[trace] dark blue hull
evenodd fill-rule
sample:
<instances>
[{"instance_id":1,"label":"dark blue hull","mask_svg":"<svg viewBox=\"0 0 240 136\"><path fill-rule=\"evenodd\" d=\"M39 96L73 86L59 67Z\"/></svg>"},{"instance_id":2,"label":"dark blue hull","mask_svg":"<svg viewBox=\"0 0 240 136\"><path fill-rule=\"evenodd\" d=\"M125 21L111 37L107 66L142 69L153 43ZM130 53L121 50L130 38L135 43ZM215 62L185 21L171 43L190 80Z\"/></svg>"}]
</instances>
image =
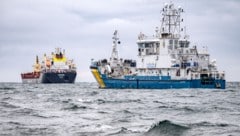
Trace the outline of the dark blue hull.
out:
<instances>
[{"instance_id":1,"label":"dark blue hull","mask_svg":"<svg viewBox=\"0 0 240 136\"><path fill-rule=\"evenodd\" d=\"M74 83L76 78L76 72L72 71L73 72L46 72L42 74L41 83Z\"/></svg>"}]
</instances>

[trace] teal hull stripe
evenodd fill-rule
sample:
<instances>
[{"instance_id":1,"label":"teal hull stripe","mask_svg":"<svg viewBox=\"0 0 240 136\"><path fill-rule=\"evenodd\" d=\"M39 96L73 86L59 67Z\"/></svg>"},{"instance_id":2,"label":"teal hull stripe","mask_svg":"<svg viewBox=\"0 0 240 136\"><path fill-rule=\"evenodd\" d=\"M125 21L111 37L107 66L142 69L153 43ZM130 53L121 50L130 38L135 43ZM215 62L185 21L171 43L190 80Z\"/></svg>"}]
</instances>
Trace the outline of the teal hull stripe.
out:
<instances>
[{"instance_id":1,"label":"teal hull stripe","mask_svg":"<svg viewBox=\"0 0 240 136\"><path fill-rule=\"evenodd\" d=\"M105 83L107 89L108 88L120 88L125 89L129 88L140 89L167 89L176 88L174 89L183 88L210 88L225 89L225 80L220 79L212 80L208 82L203 82L203 81L199 79L195 80L153 80L146 79L148 80L143 80L143 78L139 79L133 78L123 79L119 79L107 78L106 76L102 75L104 83Z\"/></svg>"}]
</instances>

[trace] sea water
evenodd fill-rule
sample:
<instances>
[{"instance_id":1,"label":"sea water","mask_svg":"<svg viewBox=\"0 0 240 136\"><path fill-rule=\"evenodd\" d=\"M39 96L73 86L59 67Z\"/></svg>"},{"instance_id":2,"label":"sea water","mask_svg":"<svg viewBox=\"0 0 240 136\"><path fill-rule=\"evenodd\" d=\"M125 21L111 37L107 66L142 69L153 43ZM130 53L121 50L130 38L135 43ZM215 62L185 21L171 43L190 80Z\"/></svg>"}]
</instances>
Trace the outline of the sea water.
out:
<instances>
[{"instance_id":1,"label":"sea water","mask_svg":"<svg viewBox=\"0 0 240 136\"><path fill-rule=\"evenodd\" d=\"M174 89L156 90L144 89L140 90L136 89L99 89L96 83L55 84L32 84L10 83L0 83L0 136L18 136L35 135L40 136L44 135L51 136L139 136L240 136L240 84L237 82L234 83L227 83L227 87L225 90L211 89Z\"/></svg>"}]
</instances>

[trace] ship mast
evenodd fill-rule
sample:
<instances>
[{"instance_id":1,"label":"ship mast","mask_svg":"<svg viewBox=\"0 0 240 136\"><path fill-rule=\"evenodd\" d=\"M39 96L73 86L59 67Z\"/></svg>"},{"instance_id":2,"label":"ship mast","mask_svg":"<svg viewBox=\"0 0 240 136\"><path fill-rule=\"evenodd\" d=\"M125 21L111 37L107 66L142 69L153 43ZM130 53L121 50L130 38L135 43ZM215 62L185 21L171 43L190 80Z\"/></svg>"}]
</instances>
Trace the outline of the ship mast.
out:
<instances>
[{"instance_id":1,"label":"ship mast","mask_svg":"<svg viewBox=\"0 0 240 136\"><path fill-rule=\"evenodd\" d=\"M35 63L33 67L34 67L34 72L40 72L41 67L39 63L39 59L37 55L36 58Z\"/></svg>"},{"instance_id":2,"label":"ship mast","mask_svg":"<svg viewBox=\"0 0 240 136\"><path fill-rule=\"evenodd\" d=\"M118 60L118 53L117 48L117 44L121 44L120 43L118 36L118 32L116 29L113 35L113 39L112 37L113 41L113 47L111 56L110 60L111 58L111 61Z\"/></svg>"},{"instance_id":3,"label":"ship mast","mask_svg":"<svg viewBox=\"0 0 240 136\"><path fill-rule=\"evenodd\" d=\"M162 13L163 17L161 21L162 22L160 30L160 33L162 37L167 36L171 36L173 38L180 38L180 32L183 30L180 25L183 20L182 18L181 20L181 14L183 11L183 10L180 6L177 8L175 8L173 3L171 1L170 4L165 3L165 5L163 9L162 8Z\"/></svg>"},{"instance_id":4,"label":"ship mast","mask_svg":"<svg viewBox=\"0 0 240 136\"><path fill-rule=\"evenodd\" d=\"M36 58L36 64L39 64L39 60L37 55Z\"/></svg>"}]
</instances>

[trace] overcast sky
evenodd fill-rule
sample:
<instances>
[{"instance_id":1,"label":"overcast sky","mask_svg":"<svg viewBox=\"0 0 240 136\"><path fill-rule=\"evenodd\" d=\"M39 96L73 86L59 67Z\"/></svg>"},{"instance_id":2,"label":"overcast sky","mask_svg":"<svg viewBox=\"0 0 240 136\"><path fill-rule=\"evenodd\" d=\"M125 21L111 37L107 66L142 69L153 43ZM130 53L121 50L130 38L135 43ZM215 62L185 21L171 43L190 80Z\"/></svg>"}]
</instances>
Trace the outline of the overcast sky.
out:
<instances>
[{"instance_id":1,"label":"overcast sky","mask_svg":"<svg viewBox=\"0 0 240 136\"><path fill-rule=\"evenodd\" d=\"M123 58L128 58L137 59L137 44L136 46L137 35L142 32L148 35L153 35L156 26L160 26L160 22L161 16L160 12L165 2L170 1L158 0L1 0L0 5L0 82L21 82L20 73L32 71L32 66L35 60L36 54L40 57L45 53L50 54L57 46L65 49L68 58L74 59L78 70L77 82L92 82L94 79L90 72L89 67L92 57L96 60L110 57L112 45L112 34L116 28L119 32L121 43L118 47L119 56ZM240 0L172 0L176 6L180 5L185 11L184 18L188 33L192 44L196 44L198 47L207 46L212 59L216 59L219 70L226 71L226 79L229 81L240 81L240 13Z\"/></svg>"}]
</instances>

